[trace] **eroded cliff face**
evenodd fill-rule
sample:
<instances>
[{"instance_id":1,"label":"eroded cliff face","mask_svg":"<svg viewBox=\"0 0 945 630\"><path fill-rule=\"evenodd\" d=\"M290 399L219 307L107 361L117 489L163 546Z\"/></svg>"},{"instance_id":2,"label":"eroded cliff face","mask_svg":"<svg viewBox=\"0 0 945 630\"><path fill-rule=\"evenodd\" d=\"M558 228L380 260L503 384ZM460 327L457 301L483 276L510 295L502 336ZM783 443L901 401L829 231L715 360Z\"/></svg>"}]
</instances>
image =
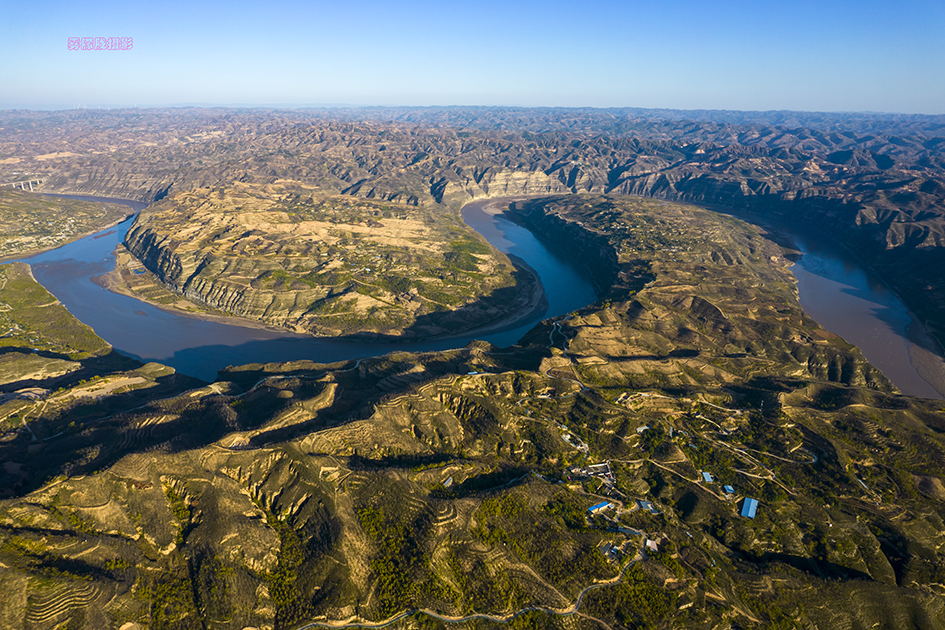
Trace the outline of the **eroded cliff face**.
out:
<instances>
[{"instance_id":1,"label":"eroded cliff face","mask_svg":"<svg viewBox=\"0 0 945 630\"><path fill-rule=\"evenodd\" d=\"M570 194L515 202L505 216L531 230L547 244L567 243L566 255L581 263L596 285L602 300L559 323L543 322L527 335L522 343L546 343L552 333L568 337L568 355L608 356L614 362L611 368L639 374L639 360L685 360L710 354L716 357L711 363L737 373L752 373L760 363L782 365L792 377L811 378L886 391L892 390L888 380L855 348L818 327L799 307L795 282L781 248L739 220L692 206L641 198ZM608 313L586 318L583 312L603 308ZM614 371L598 375L602 379L614 377Z\"/></svg>"},{"instance_id":2,"label":"eroded cliff face","mask_svg":"<svg viewBox=\"0 0 945 630\"><path fill-rule=\"evenodd\" d=\"M548 205L540 199L534 202L514 202L504 216L528 229L547 245L573 261L591 281L598 295L603 297L607 296L619 273L619 263L616 249L608 237L584 226L583 222L569 220L551 211L546 211Z\"/></svg>"},{"instance_id":3,"label":"eroded cliff face","mask_svg":"<svg viewBox=\"0 0 945 630\"><path fill-rule=\"evenodd\" d=\"M297 186L263 187L237 184L227 189L201 189L169 198L142 212L126 236L125 246L168 290L231 315L319 336L347 335L408 337L445 335L494 324L515 316L541 297L540 286L530 274L519 270L452 214L342 197L323 197Z\"/></svg>"},{"instance_id":4,"label":"eroded cliff face","mask_svg":"<svg viewBox=\"0 0 945 630\"><path fill-rule=\"evenodd\" d=\"M377 625L413 609L456 618L475 612L499 617L523 611L532 625L573 628L570 620L535 611L573 605L596 625L677 624L677 604L691 601L686 617L719 628L743 617L744 625L774 627L788 619L816 628L885 626L912 628L915 620L944 618L941 502L945 494L945 423L941 402L901 396L859 352L803 315L781 249L742 221L691 206L631 197L566 195L526 201L511 212L541 234L576 244L572 251L611 282L605 298L573 314L535 327L522 347L497 349L481 341L449 352L405 352L329 365L303 361L229 366L205 387L154 363L123 373L143 387L127 392L102 360L45 381L46 399L6 400L21 414L7 419L0 457L6 465L0 512L0 562L4 563L1 627L221 626L234 628L299 627L314 623ZM243 214L219 206L234 194L200 191L161 203L166 213L142 217L135 237L171 278L198 278L236 249L262 261L291 261L276 279L304 283L292 257L321 218L339 218L331 229L354 231L366 210L283 200L263 213L292 239L244 223L265 199L242 196ZM633 550L640 538L615 531L610 519L584 516L605 492L622 502L648 501L657 511L610 512L636 531L663 531L662 553L634 563L625 573L601 554L602 543ZM455 237L451 260L461 269L475 245ZM739 516L743 497L760 497L756 521ZM8 269L5 302L21 299ZM51 297L42 292L33 309L48 310ZM199 243L203 258L185 250ZM29 432L19 430L28 409ZM175 214L188 208L190 223Z\"/></svg>"},{"instance_id":5,"label":"eroded cliff face","mask_svg":"<svg viewBox=\"0 0 945 630\"><path fill-rule=\"evenodd\" d=\"M455 211L468 201L489 197L575 193L623 194L745 208L830 233L874 267L922 319L929 321L940 339L945 337L945 286L937 270L945 263L945 154L940 119L924 117L657 112L594 110L460 110L405 110L378 112L241 112L218 110L69 114L65 126L59 114L31 113L28 133L11 124L9 140L0 144L8 158L0 169L42 173L44 190L155 200L178 191L237 182L276 185L282 181L301 182L320 191L418 208L435 203ZM62 152L62 135L69 136L69 152Z\"/></svg>"}]
</instances>

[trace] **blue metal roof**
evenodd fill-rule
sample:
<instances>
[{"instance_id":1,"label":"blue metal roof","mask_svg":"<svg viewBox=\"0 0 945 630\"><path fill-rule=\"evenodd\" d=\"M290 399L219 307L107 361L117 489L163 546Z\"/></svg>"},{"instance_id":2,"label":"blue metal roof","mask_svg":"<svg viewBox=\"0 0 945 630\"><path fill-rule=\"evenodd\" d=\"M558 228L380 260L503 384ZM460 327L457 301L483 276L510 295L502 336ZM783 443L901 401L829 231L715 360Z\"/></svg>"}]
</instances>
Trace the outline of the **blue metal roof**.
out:
<instances>
[{"instance_id":1,"label":"blue metal roof","mask_svg":"<svg viewBox=\"0 0 945 630\"><path fill-rule=\"evenodd\" d=\"M758 504L757 500L753 498L746 498L743 503L742 511L741 512L741 516L753 519L755 517Z\"/></svg>"},{"instance_id":2,"label":"blue metal roof","mask_svg":"<svg viewBox=\"0 0 945 630\"><path fill-rule=\"evenodd\" d=\"M710 473L706 472L702 472L702 476L705 482L709 483L713 483L713 479Z\"/></svg>"},{"instance_id":3,"label":"blue metal roof","mask_svg":"<svg viewBox=\"0 0 945 630\"><path fill-rule=\"evenodd\" d=\"M734 494L734 492L735 492L733 487L729 485L722 486L727 494Z\"/></svg>"},{"instance_id":4,"label":"blue metal roof","mask_svg":"<svg viewBox=\"0 0 945 630\"><path fill-rule=\"evenodd\" d=\"M587 511L589 512L593 512L597 510L606 508L610 505L609 502L605 501L590 507Z\"/></svg>"}]
</instances>

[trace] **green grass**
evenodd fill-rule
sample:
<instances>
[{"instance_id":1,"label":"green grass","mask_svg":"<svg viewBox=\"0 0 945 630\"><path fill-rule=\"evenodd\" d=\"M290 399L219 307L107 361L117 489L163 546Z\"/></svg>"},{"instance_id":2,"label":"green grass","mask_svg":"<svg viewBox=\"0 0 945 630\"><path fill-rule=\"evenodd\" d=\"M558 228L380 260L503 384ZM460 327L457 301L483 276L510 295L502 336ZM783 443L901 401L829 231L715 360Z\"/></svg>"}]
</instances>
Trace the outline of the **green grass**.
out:
<instances>
[{"instance_id":1,"label":"green grass","mask_svg":"<svg viewBox=\"0 0 945 630\"><path fill-rule=\"evenodd\" d=\"M10 307L0 314L0 333L6 333L0 340L0 347L18 347L67 355L72 359L80 359L107 353L110 349L107 343L96 335L91 328L75 319L48 291L31 278L27 265L21 263L0 266L0 302Z\"/></svg>"}]
</instances>

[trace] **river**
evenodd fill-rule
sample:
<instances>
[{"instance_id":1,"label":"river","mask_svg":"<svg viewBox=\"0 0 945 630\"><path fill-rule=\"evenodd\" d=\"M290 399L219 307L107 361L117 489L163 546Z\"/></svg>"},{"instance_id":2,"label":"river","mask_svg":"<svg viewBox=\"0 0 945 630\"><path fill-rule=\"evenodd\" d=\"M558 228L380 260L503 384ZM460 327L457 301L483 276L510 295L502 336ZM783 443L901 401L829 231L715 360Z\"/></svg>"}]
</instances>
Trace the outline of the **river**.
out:
<instances>
[{"instance_id":1,"label":"river","mask_svg":"<svg viewBox=\"0 0 945 630\"><path fill-rule=\"evenodd\" d=\"M707 206L714 211L729 215L752 224L771 234L785 236L802 255L790 269L797 281L799 300L805 312L824 328L858 347L866 358L906 395L945 400L945 362L940 345L930 336L925 327L877 275L857 260L854 254L832 237L813 228L789 224L783 220L723 206Z\"/></svg>"},{"instance_id":2,"label":"river","mask_svg":"<svg viewBox=\"0 0 945 630\"><path fill-rule=\"evenodd\" d=\"M896 295L874 274L860 264L853 255L827 236L799 232L777 226L778 230L789 235L803 255L791 269L797 280L800 302L806 313L826 329L860 348L866 358L879 369L905 394L927 398L945 399L945 365L937 345L923 326Z\"/></svg>"},{"instance_id":3,"label":"river","mask_svg":"<svg viewBox=\"0 0 945 630\"><path fill-rule=\"evenodd\" d=\"M220 369L229 365L306 359L325 363L402 351L434 351L462 347L474 339L483 339L501 347L512 345L542 319L563 315L593 302L596 298L590 282L570 263L548 249L526 229L483 209L495 200L469 203L462 211L463 220L502 252L520 257L538 274L545 289L549 308L505 329L477 335L471 334L436 341L387 344L328 340L270 330L230 325L164 310L102 288L90 280L114 268L113 252L131 225L132 218L111 229L28 259L35 277L75 315L119 351L143 360L165 363L183 373L212 382ZM937 346L896 295L836 242L814 234L801 234L793 226L775 225L774 229L789 236L804 255L792 268L798 283L801 306L822 326L861 348L865 356L906 394L945 400L945 365ZM771 229L763 218L735 215ZM139 211L147 204L115 200L127 204Z\"/></svg>"},{"instance_id":4,"label":"river","mask_svg":"<svg viewBox=\"0 0 945 630\"><path fill-rule=\"evenodd\" d=\"M66 306L68 310L119 351L145 361L156 361L173 367L180 372L208 381L213 381L222 367L249 363L276 362L305 359L325 363L386 354L395 351L436 351L462 347L475 339L482 339L501 347L513 345L540 320L565 314L592 303L596 298L591 284L573 265L545 247L527 230L501 217L485 212L482 208L490 202L474 202L462 210L463 220L501 251L521 258L538 274L545 289L549 308L543 312L532 312L527 318L501 330L480 334L469 334L430 342L378 343L339 341L264 329L236 326L168 311L107 290L91 281L114 268L114 249L122 241L132 222L130 218L113 228L25 260L32 266L34 277ZM140 211L146 204L111 199ZM100 198L72 197L83 199L105 200Z\"/></svg>"}]
</instances>

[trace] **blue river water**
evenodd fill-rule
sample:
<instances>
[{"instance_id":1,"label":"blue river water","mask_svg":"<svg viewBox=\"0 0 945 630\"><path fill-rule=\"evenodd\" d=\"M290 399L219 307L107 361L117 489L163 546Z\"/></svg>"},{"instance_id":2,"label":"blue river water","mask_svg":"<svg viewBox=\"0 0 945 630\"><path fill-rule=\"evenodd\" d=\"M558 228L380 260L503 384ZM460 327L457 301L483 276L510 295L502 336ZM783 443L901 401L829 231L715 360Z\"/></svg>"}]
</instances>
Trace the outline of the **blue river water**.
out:
<instances>
[{"instance_id":1,"label":"blue river water","mask_svg":"<svg viewBox=\"0 0 945 630\"><path fill-rule=\"evenodd\" d=\"M474 202L463 208L463 220L501 251L521 258L540 276L549 307L503 330L427 342L375 343L321 339L279 331L231 325L172 312L108 291L90 280L114 268L113 252L131 225L132 218L111 229L26 260L32 265L34 276L76 316L119 351L140 359L164 363L182 372L211 382L223 366L305 359L325 363L403 351L435 351L461 347L475 339L483 339L501 347L513 345L541 319L563 315L594 302L596 298L591 284L571 263L549 250L529 231L483 209L489 202ZM905 394L945 400L945 366L940 349L894 293L835 242L827 238L779 225L776 230L789 235L804 255L791 269L797 279L801 306L822 326L852 343ZM144 203L121 201L140 211Z\"/></svg>"},{"instance_id":2,"label":"blue river water","mask_svg":"<svg viewBox=\"0 0 945 630\"><path fill-rule=\"evenodd\" d=\"M218 370L227 366L254 363L308 360L325 363L386 354L397 351L436 351L462 347L475 339L481 339L502 347L513 345L540 320L565 314L592 303L596 298L591 283L568 262L545 247L527 230L499 216L494 216L483 211L484 203L471 203L463 209L463 219L501 251L520 257L538 274L545 289L548 307L544 312L535 313L503 330L426 342L384 343L322 339L272 330L232 325L167 311L129 297L114 293L94 283L91 279L114 269L114 249L123 239L132 222L131 218L113 228L25 260L32 266L34 277L64 304L68 310L119 351L143 360L164 363L185 374L209 381L216 379ZM145 204L121 201L140 211Z\"/></svg>"}]
</instances>

